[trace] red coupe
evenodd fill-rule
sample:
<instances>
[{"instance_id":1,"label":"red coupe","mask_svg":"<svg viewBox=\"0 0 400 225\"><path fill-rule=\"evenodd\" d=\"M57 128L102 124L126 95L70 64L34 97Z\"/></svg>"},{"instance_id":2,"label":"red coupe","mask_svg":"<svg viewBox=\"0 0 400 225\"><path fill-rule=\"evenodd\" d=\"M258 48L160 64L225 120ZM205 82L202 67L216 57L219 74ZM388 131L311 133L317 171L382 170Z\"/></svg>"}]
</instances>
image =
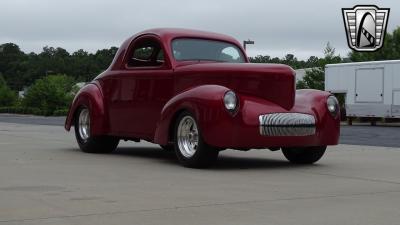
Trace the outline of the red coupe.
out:
<instances>
[{"instance_id":1,"label":"red coupe","mask_svg":"<svg viewBox=\"0 0 400 225\"><path fill-rule=\"evenodd\" d=\"M322 157L328 145L337 145L339 136L339 107L337 99L328 92L313 90L295 90L295 71L287 65L249 63L245 52L238 41L228 36L214 33L182 29L154 29L139 33L126 40L119 49L110 67L81 89L74 99L65 122L65 127L68 132L73 125L77 141L82 151L94 153L106 153L115 150L120 139L137 141L144 140L158 144L165 150L174 150L180 163L188 167L201 167L208 166L217 159L220 150L229 149L247 150L257 148L282 149L283 154L290 162L307 164L316 162Z\"/></svg>"}]
</instances>

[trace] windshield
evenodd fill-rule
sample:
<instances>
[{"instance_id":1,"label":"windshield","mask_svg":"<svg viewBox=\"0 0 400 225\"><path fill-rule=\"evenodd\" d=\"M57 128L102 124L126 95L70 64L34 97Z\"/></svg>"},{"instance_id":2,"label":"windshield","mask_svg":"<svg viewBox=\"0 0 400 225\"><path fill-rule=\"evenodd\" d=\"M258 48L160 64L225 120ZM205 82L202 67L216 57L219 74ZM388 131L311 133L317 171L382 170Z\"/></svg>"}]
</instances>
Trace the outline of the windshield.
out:
<instances>
[{"instance_id":1,"label":"windshield","mask_svg":"<svg viewBox=\"0 0 400 225\"><path fill-rule=\"evenodd\" d=\"M179 38L172 41L172 47L174 58L178 61L188 61L197 60L214 61L223 62L244 63L245 61L244 57L242 53L237 46L226 42L210 40L189 38Z\"/></svg>"}]
</instances>

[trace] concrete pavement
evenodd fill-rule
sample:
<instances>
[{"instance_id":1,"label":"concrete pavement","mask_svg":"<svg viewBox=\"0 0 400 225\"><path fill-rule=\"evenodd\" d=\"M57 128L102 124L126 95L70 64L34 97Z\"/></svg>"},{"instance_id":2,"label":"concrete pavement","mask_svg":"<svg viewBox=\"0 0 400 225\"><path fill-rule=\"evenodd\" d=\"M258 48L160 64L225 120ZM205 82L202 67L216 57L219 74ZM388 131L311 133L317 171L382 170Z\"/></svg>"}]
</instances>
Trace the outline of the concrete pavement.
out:
<instances>
[{"instance_id":1,"label":"concrete pavement","mask_svg":"<svg viewBox=\"0 0 400 225\"><path fill-rule=\"evenodd\" d=\"M395 148L342 145L329 148L328 152L318 164L309 166L296 166L288 163L280 152L271 152L267 150L253 150L248 152L228 151L222 152L216 167L202 170L184 168L178 165L173 154L162 151L158 146L143 142L138 144L130 142L122 143L115 153L106 155L86 154L77 150L73 133L66 133L60 126L45 126L5 123L0 123L0 224L20 225L71 224L105 225L138 224L316 224L373 224L398 225L400 218L400 150Z\"/></svg>"}]
</instances>

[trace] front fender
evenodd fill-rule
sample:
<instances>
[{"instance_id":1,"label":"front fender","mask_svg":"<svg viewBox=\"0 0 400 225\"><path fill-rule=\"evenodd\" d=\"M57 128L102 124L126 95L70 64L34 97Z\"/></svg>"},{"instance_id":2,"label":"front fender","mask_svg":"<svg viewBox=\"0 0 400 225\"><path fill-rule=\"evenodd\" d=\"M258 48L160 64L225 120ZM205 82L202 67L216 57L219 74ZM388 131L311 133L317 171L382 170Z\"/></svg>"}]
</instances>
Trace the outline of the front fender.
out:
<instances>
[{"instance_id":1,"label":"front fender","mask_svg":"<svg viewBox=\"0 0 400 225\"><path fill-rule=\"evenodd\" d=\"M310 89L305 89L301 90L298 90L296 94L296 103L294 109L296 111L305 111L307 107L311 109L316 117L317 121L317 128L324 131L330 135L320 135L320 143L326 143L329 145L333 145L337 144L339 139L340 133L340 109L334 118L327 109L326 100L332 94L328 92Z\"/></svg>"},{"instance_id":2,"label":"front fender","mask_svg":"<svg viewBox=\"0 0 400 225\"><path fill-rule=\"evenodd\" d=\"M329 121L326 120L336 121L339 119L340 111L336 117L337 118L332 118L327 108L326 104L326 100L331 94L328 92L318 90L310 89L301 89L296 91L296 102L292 110L297 111L311 111L316 117L318 124L322 126Z\"/></svg>"},{"instance_id":3,"label":"front fender","mask_svg":"<svg viewBox=\"0 0 400 225\"><path fill-rule=\"evenodd\" d=\"M65 130L69 131L74 122L74 118L77 111L81 106L85 106L89 108L90 113L91 135L103 135L108 133L109 128L107 120L106 112L104 104L104 99L101 90L96 82L93 82L88 84L82 88L80 90L76 95L70 107L65 123Z\"/></svg>"},{"instance_id":4,"label":"front fender","mask_svg":"<svg viewBox=\"0 0 400 225\"><path fill-rule=\"evenodd\" d=\"M206 143L209 138L208 129L202 129L206 127L213 126L215 120L217 120L222 116L230 116L223 106L223 96L229 89L223 86L215 85L203 85L185 91L175 96L166 103L162 110L160 118L157 124L154 140L154 142L165 146L168 142L171 129L174 125L175 119L179 112L186 110L193 114L198 124L200 130Z\"/></svg>"},{"instance_id":5,"label":"front fender","mask_svg":"<svg viewBox=\"0 0 400 225\"><path fill-rule=\"evenodd\" d=\"M316 117L316 125L320 128L330 127L331 126L338 130L339 120L339 115L334 118L332 117L327 109L326 100L330 94L328 92L310 89L296 90L295 104L291 109L287 110L276 104L267 100L254 97L250 96L240 96L243 102L241 110L244 125L254 126L258 126L259 122L258 116L263 114L274 113L301 113L310 114Z\"/></svg>"}]
</instances>

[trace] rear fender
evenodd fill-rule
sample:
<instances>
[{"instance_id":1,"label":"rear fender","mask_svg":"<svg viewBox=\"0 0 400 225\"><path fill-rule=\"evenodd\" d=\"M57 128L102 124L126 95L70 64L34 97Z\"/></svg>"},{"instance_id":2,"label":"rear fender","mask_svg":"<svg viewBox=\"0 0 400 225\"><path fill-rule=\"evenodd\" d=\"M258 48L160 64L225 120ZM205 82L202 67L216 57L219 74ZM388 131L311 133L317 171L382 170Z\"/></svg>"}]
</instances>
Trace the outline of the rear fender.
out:
<instances>
[{"instance_id":1,"label":"rear fender","mask_svg":"<svg viewBox=\"0 0 400 225\"><path fill-rule=\"evenodd\" d=\"M91 135L95 136L107 134L109 131L107 116L104 104L103 96L101 91L97 83L89 83L81 89L76 95L70 107L65 123L65 128L68 132L74 123L74 119L76 115L78 109L83 106L88 107L90 112Z\"/></svg>"}]
</instances>

